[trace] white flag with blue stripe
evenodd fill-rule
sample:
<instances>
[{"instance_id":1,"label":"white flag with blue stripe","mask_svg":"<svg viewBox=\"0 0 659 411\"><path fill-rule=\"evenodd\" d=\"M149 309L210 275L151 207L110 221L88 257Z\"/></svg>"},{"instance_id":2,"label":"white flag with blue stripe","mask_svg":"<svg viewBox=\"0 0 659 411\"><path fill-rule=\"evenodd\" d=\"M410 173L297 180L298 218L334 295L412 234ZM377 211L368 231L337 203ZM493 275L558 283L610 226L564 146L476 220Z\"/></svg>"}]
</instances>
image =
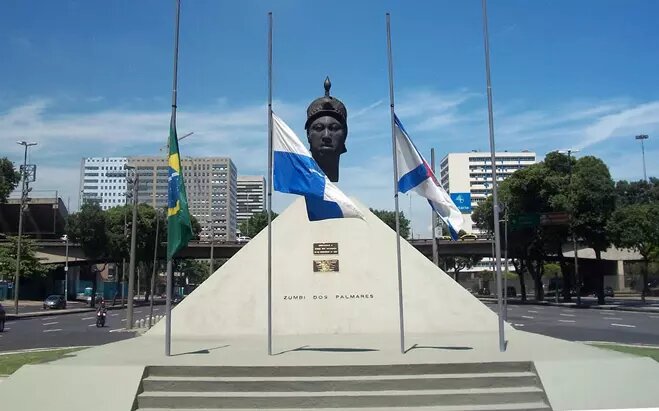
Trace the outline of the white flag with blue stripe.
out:
<instances>
[{"instance_id":1,"label":"white flag with blue stripe","mask_svg":"<svg viewBox=\"0 0 659 411\"><path fill-rule=\"evenodd\" d=\"M440 185L428 164L412 142L399 119L395 115L395 135L397 155L398 176L398 191L405 193L411 190L426 198L433 209L447 225L453 239L458 239L458 233L463 223L463 216L448 194Z\"/></svg>"},{"instance_id":2,"label":"white flag with blue stripe","mask_svg":"<svg viewBox=\"0 0 659 411\"><path fill-rule=\"evenodd\" d=\"M306 196L305 197L309 221L314 221L335 218L363 218L362 214L352 201L335 185L329 180L313 158L308 150L283 120L273 113L273 181L273 186L276 191Z\"/></svg>"}]
</instances>

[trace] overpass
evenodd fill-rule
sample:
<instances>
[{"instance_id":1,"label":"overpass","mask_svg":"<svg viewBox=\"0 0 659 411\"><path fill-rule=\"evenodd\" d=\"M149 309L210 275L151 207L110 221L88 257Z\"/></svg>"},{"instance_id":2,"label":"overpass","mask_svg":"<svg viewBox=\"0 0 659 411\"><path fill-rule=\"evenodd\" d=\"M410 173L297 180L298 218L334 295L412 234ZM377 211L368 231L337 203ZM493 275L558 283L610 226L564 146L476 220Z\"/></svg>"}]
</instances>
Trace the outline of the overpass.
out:
<instances>
[{"instance_id":1,"label":"overpass","mask_svg":"<svg viewBox=\"0 0 659 411\"><path fill-rule=\"evenodd\" d=\"M492 240L462 240L458 241L444 240L437 240L439 256L479 256L484 257L491 256ZM46 264L57 264L64 263L66 254L66 245L64 241L58 240L33 240L36 246L37 256ZM188 246L179 253L180 258L205 259L210 258L210 243L203 241L191 241ZM235 243L215 243L213 252L214 258L223 259L228 259L238 252L245 244ZM69 265L78 265L89 262L79 245L69 243ZM408 242L426 256L432 259L432 239L413 239ZM93 262L106 262L102 260Z\"/></svg>"}]
</instances>

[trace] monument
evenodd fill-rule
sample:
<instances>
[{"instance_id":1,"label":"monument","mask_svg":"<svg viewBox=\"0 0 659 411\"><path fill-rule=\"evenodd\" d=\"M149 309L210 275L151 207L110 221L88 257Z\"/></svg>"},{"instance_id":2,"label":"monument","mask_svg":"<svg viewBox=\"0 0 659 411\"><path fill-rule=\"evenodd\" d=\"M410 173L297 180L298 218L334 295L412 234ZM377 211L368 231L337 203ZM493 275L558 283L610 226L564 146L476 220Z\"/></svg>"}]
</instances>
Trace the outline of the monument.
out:
<instances>
[{"instance_id":1,"label":"monument","mask_svg":"<svg viewBox=\"0 0 659 411\"><path fill-rule=\"evenodd\" d=\"M267 355L266 336L268 305L267 282L267 230L263 230L176 307L172 313L172 356L164 356L164 325L161 321L140 337L85 350L51 364L24 366L0 386L1 407L13 410L87 410L92 403L94 410L237 409L385 409L492 410L552 410L640 408L658 406L654 388L659 378L659 366L652 359L636 357L521 331L506 325L507 350L499 353L497 315L404 240L401 247L406 341L408 345L405 355L399 352L396 251L396 234L366 207L355 201L365 219L349 218L309 222L302 197L298 198L272 222L272 302L274 355ZM329 95L331 84L326 78L324 95L309 105L305 127L314 158L333 182L339 178L339 156L346 151L347 111L343 103ZM111 396L104 385L99 387L98 381L111 381ZM76 395L62 396L75 387Z\"/></svg>"},{"instance_id":2,"label":"monument","mask_svg":"<svg viewBox=\"0 0 659 411\"><path fill-rule=\"evenodd\" d=\"M339 182L339 165L340 155L346 152L345 142L348 134L347 117L347 109L341 101L334 97L330 96L331 80L327 77L324 83L325 94L312 102L307 109L307 117L305 128L312 155L314 159L332 182Z\"/></svg>"}]
</instances>

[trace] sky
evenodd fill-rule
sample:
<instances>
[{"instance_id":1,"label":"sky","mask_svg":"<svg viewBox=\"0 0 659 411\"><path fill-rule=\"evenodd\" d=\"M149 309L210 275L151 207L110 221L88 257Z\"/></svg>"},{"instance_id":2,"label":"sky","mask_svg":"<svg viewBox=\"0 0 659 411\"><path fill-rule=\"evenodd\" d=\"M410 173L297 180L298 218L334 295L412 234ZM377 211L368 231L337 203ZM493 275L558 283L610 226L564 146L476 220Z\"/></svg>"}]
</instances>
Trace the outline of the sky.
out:
<instances>
[{"instance_id":1,"label":"sky","mask_svg":"<svg viewBox=\"0 0 659 411\"><path fill-rule=\"evenodd\" d=\"M429 159L433 147L438 161L449 152L489 151L481 1L473 0L344 1L316 2L297 0L182 0L178 96L178 134L195 133L180 143L181 156L231 156L241 175L267 174L267 12L273 11L273 109L305 141L304 123L307 104L323 94L323 79L330 75L333 95L344 101L348 111L347 153L342 156L339 187L365 205L390 210L394 208L385 13L390 11L396 112L420 151ZM174 18L174 0L53 1L45 0L4 0L0 7L0 155L21 163L23 152L16 140L36 141L38 145L30 149L30 162L38 164L35 195L57 192L77 210L81 158L98 156L160 155L167 138L171 102ZM488 9L496 150L535 150L540 158L552 150L571 148L604 159L614 179L642 179L641 144L633 136L648 133L645 148L648 176L659 176L659 54L656 46L659 42L659 2L652 0L489 0ZM401 194L401 210L411 217L414 236L428 237L431 211L421 198ZM273 210L282 211L295 197L277 192L273 197Z\"/></svg>"}]
</instances>

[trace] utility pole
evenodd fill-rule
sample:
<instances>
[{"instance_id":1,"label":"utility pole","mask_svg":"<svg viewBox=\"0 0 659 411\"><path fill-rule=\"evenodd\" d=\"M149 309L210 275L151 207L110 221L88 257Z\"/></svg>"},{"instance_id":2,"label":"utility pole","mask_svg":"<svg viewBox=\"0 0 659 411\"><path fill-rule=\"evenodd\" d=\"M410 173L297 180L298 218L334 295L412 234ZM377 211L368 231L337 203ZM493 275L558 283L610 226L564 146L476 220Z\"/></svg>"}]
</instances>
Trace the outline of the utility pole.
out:
<instances>
[{"instance_id":1,"label":"utility pole","mask_svg":"<svg viewBox=\"0 0 659 411\"><path fill-rule=\"evenodd\" d=\"M644 140L646 140L650 137L646 134L636 135L635 139L641 141L642 153L643 172L644 178L645 181L648 182L646 171L646 167L644 151Z\"/></svg>"},{"instance_id":2,"label":"utility pole","mask_svg":"<svg viewBox=\"0 0 659 411\"><path fill-rule=\"evenodd\" d=\"M433 243L432 244L433 262L435 266L439 266L438 246L437 241L436 230L438 223L437 213L433 209L431 210L432 216L432 239ZM431 168L432 171L436 176L435 171L435 153L434 148L431 148Z\"/></svg>"},{"instance_id":3,"label":"utility pole","mask_svg":"<svg viewBox=\"0 0 659 411\"><path fill-rule=\"evenodd\" d=\"M69 239L67 234L63 235L63 240L65 240L65 265L64 269L65 273L64 287L64 291L65 309L66 307L66 302L68 299L68 271L69 267L68 263L69 251Z\"/></svg>"},{"instance_id":4,"label":"utility pole","mask_svg":"<svg viewBox=\"0 0 659 411\"><path fill-rule=\"evenodd\" d=\"M153 303L155 288L155 278L157 274L157 259L159 246L160 212L159 208L156 208L155 213L156 221L156 225L155 244L154 249L153 268L152 272L150 288L149 313L149 319L148 328L151 328L153 321Z\"/></svg>"},{"instance_id":5,"label":"utility pole","mask_svg":"<svg viewBox=\"0 0 659 411\"><path fill-rule=\"evenodd\" d=\"M138 193L139 177L135 168L133 166L133 176L132 180L133 188L133 209L131 233L131 242L129 274L128 294L127 299L127 314L126 318L127 320L126 329L132 329L133 325L133 300L135 276L136 250L137 213L138 199Z\"/></svg>"},{"instance_id":6,"label":"utility pole","mask_svg":"<svg viewBox=\"0 0 659 411\"><path fill-rule=\"evenodd\" d=\"M28 147L38 145L34 142L18 141L17 144L25 146L24 155L24 163L21 171L22 181L22 190L21 199L19 207L19 220L17 244L15 279L14 290L14 296L15 314L18 314L19 289L21 248L22 229L24 208L26 207L27 196L31 190L28 186L28 174L27 159Z\"/></svg>"}]
</instances>

